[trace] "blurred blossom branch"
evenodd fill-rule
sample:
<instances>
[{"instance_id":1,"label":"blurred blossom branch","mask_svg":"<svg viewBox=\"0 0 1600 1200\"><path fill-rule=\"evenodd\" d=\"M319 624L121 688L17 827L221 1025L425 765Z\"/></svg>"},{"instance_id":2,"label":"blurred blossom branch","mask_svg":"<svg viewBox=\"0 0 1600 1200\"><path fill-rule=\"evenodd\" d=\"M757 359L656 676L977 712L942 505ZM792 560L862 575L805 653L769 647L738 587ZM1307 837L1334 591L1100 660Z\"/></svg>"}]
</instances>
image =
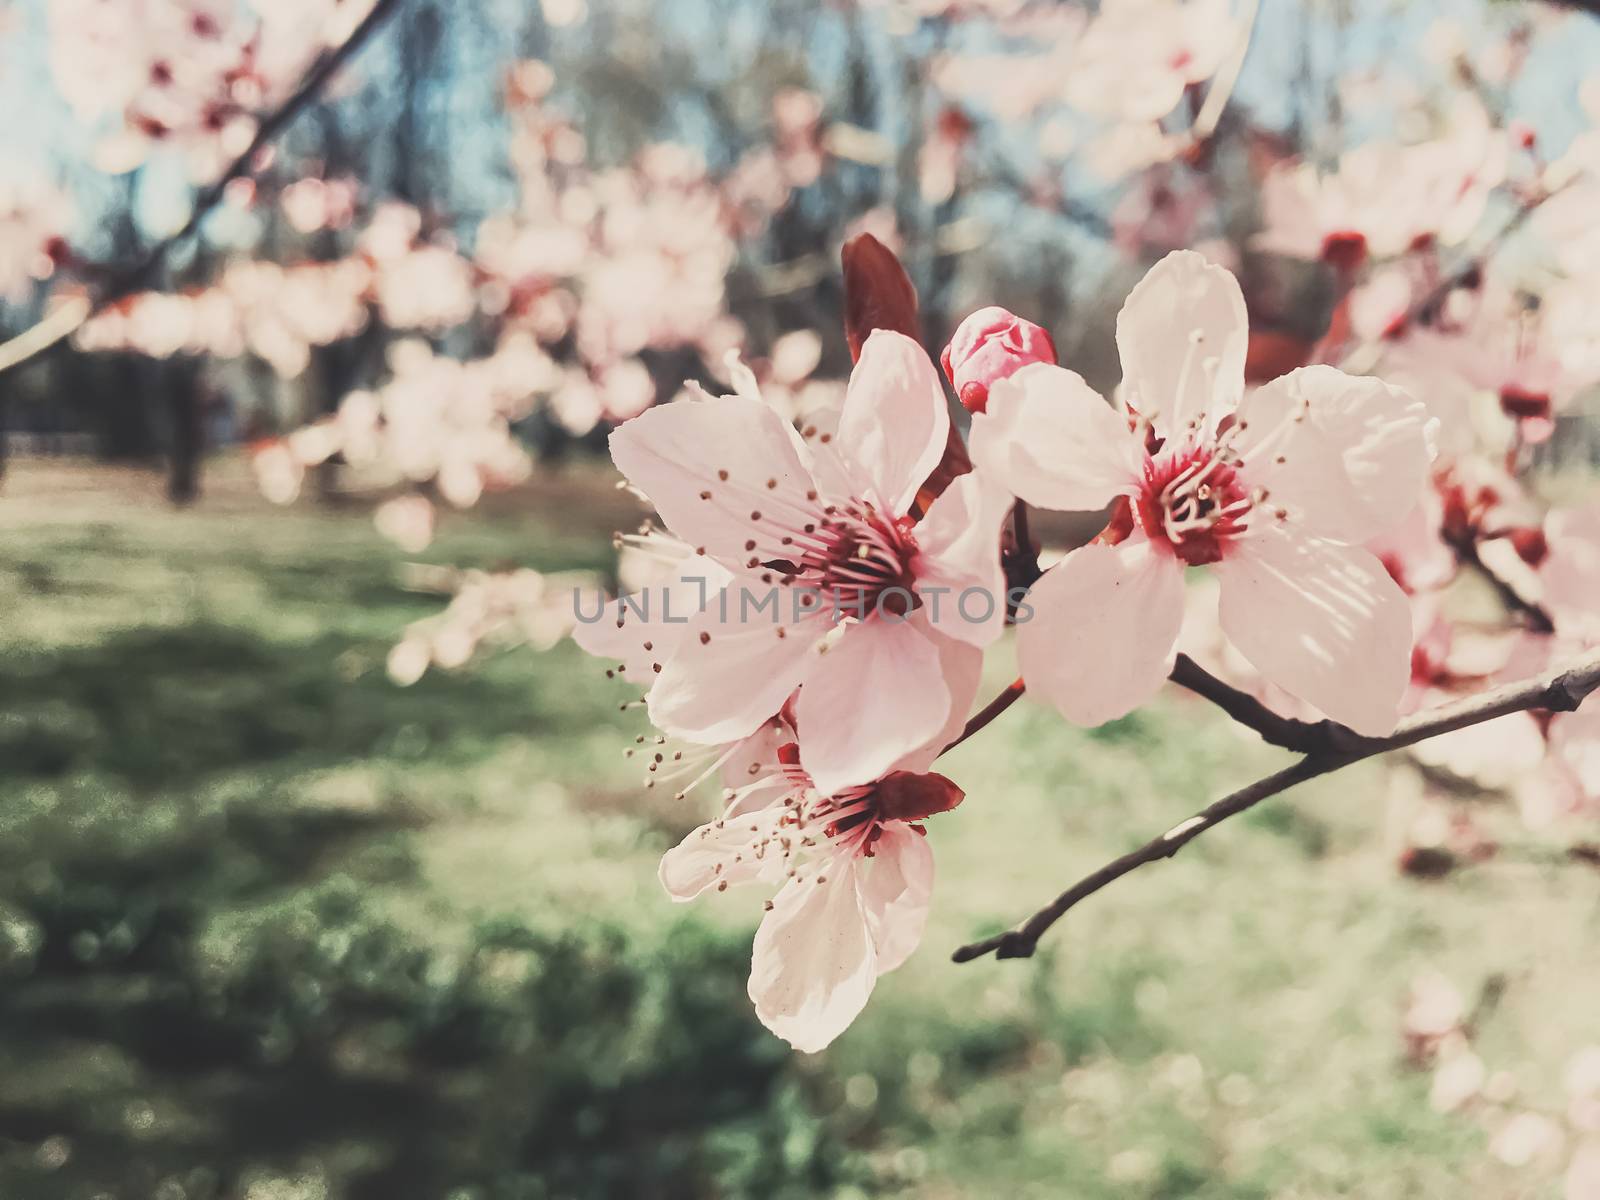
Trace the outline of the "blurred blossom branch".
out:
<instances>
[{"instance_id":1,"label":"blurred blossom branch","mask_svg":"<svg viewBox=\"0 0 1600 1200\"><path fill-rule=\"evenodd\" d=\"M1259 0L1247 0L1240 23L1240 32L1235 49L1216 74L1190 132L1194 143L1198 145L1208 140L1216 130L1235 88L1251 45L1260 7Z\"/></svg>"},{"instance_id":2,"label":"blurred blossom branch","mask_svg":"<svg viewBox=\"0 0 1600 1200\"><path fill-rule=\"evenodd\" d=\"M1444 274L1438 281L1409 304L1399 319L1398 326L1404 328L1435 315L1454 291L1468 286L1481 275L1501 248L1528 223L1542 206L1562 192L1575 181L1573 177L1550 179L1524 198L1515 210L1483 244L1480 249L1454 270ZM1381 349L1381 339L1354 346L1344 358L1344 367L1357 372L1371 369Z\"/></svg>"},{"instance_id":3,"label":"blurred blossom branch","mask_svg":"<svg viewBox=\"0 0 1600 1200\"><path fill-rule=\"evenodd\" d=\"M1512 584L1493 569L1482 557L1477 539L1472 533L1456 533L1446 530L1441 533L1441 538L1453 553L1459 565L1470 569L1487 582L1508 612L1521 617L1534 632L1551 635L1556 629L1554 619L1544 606L1525 597Z\"/></svg>"},{"instance_id":4,"label":"blurred blossom branch","mask_svg":"<svg viewBox=\"0 0 1600 1200\"><path fill-rule=\"evenodd\" d=\"M961 964L994 952L997 958L1029 958L1045 932L1080 902L1138 868L1175 856L1184 846L1217 825L1297 785L1383 753L1515 713L1537 711L1574 712L1589 695L1600 688L1600 652L1592 652L1566 665L1523 682L1513 683L1419 712L1402 721L1393 733L1385 737L1364 737L1342 727L1327 747L1306 754L1300 761L1222 798L1166 832L1084 877L1016 928L963 946L953 953L953 961Z\"/></svg>"},{"instance_id":5,"label":"blurred blossom branch","mask_svg":"<svg viewBox=\"0 0 1600 1200\"><path fill-rule=\"evenodd\" d=\"M109 272L100 284L91 286L87 295L75 295L60 302L44 319L0 346L0 376L10 372L76 332L86 321L109 306L150 285L170 253L196 234L202 222L224 199L232 182L253 176L262 166L261 155L322 93L327 84L401 6L405 0L379 0L343 41L317 58L295 90L280 105L262 118L250 143L215 180L200 192L184 225L154 245L140 261L125 270Z\"/></svg>"}]
</instances>

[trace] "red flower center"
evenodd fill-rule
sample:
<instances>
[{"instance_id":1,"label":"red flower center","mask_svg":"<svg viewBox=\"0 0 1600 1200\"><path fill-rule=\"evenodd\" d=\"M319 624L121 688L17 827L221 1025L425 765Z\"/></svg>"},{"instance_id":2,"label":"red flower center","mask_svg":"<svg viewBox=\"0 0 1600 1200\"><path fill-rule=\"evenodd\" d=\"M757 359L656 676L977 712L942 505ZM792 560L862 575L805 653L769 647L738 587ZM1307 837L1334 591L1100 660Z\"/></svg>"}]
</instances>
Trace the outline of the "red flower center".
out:
<instances>
[{"instance_id":1,"label":"red flower center","mask_svg":"<svg viewBox=\"0 0 1600 1200\"><path fill-rule=\"evenodd\" d=\"M918 552L909 517L888 519L870 505L860 501L845 508L835 508L795 543L802 553L792 561L770 564L785 572L792 584L820 592L839 615L867 617L879 611L901 617L921 604L914 591L915 576L911 567Z\"/></svg>"},{"instance_id":2,"label":"red flower center","mask_svg":"<svg viewBox=\"0 0 1600 1200\"><path fill-rule=\"evenodd\" d=\"M1237 468L1219 455L1215 447L1188 446L1147 460L1136 507L1141 526L1154 544L1168 546L1177 557L1190 566L1212 564L1222 559L1226 542L1244 531L1253 500L1238 474Z\"/></svg>"},{"instance_id":3,"label":"red flower center","mask_svg":"<svg viewBox=\"0 0 1600 1200\"><path fill-rule=\"evenodd\" d=\"M849 788L830 797L818 797L810 811L801 814L803 822L823 822L822 833L830 842L852 841L856 852L870 858L886 821L921 822L957 807L965 797L961 788L942 775L895 772L873 783ZM778 756L786 777L795 785L808 786L810 782L799 765L799 747L791 743L779 748ZM921 833L921 825L913 825Z\"/></svg>"}]
</instances>

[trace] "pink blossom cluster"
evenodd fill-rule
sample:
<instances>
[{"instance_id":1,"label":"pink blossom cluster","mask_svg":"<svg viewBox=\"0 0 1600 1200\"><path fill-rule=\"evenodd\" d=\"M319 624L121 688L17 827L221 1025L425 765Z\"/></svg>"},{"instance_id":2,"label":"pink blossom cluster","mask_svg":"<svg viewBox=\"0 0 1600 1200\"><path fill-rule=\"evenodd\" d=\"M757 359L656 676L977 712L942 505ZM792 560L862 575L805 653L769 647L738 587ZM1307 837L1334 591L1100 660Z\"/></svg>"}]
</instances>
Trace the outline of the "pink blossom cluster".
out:
<instances>
[{"instance_id":1,"label":"pink blossom cluster","mask_svg":"<svg viewBox=\"0 0 1600 1200\"><path fill-rule=\"evenodd\" d=\"M909 310L882 249L845 258L878 276L879 297L862 308L880 328L851 331L859 356L835 421L792 423L749 378L735 395L685 398L625 422L611 436L612 457L630 485L649 499L663 526L626 541L661 564L658 586L619 600L574 631L579 643L644 692L650 718L666 738L650 770L682 792L718 776L726 786L721 813L662 861L662 881L676 900L746 882L777 888L756 938L749 993L763 1022L802 1050L824 1047L859 1013L877 979L915 948L932 898L927 823L962 800L962 790L931 767L960 738L976 695L984 654L1014 622L1023 686L1072 721L1096 726L1147 702L1172 668L1185 616L1186 581L1198 567L1219 582L1221 630L1257 673L1315 710L1373 736L1392 730L1411 685L1411 604L1366 542L1398 527L1428 487L1433 455L1426 409L1408 394L1375 379L1312 366L1249 393L1243 376L1249 325L1234 276L1189 251L1170 254L1130 294L1116 324L1124 380L1110 402L1061 365L1045 331L1001 310L983 309L961 327L942 358L948 378L973 416L968 471L938 371L916 341L891 327ZM1027 554L1012 518L1028 506L1104 515L1105 531L1032 579L1016 574Z\"/></svg>"},{"instance_id":2,"label":"pink blossom cluster","mask_svg":"<svg viewBox=\"0 0 1600 1200\"><path fill-rule=\"evenodd\" d=\"M227 359L250 355L270 365L282 378L298 377L309 365L312 349L354 336L367 327L375 282L373 265L356 258L330 263L307 262L284 266L264 260L242 259L225 266L214 286L179 292L142 292L114 305L84 324L75 336L77 348L92 352L130 350L159 359L181 354Z\"/></svg>"},{"instance_id":3,"label":"pink blossom cluster","mask_svg":"<svg viewBox=\"0 0 1600 1200\"><path fill-rule=\"evenodd\" d=\"M257 466L271 495L292 499L305 469L334 457L361 470L367 480L420 487L460 508L485 490L524 478L530 465L509 427L541 405L555 423L575 435L638 415L658 400L657 384L644 356L688 348L736 387L749 370L736 357L745 331L727 311L725 282L738 253L739 241L801 182L804 146L814 143L816 114L801 93L781 97L774 110L785 190L760 202L740 189L747 177L715 182L695 153L674 144L653 144L626 166L599 170L588 163L583 134L546 102L554 79L546 66L530 60L513 70L505 93L515 123L511 151L522 194L514 210L491 216L479 227L470 260L440 236L425 237L417 210L397 204L382 205L365 225L350 259L305 270L343 273L359 313L385 327L427 333L481 320L497 331L494 351L462 368L408 350L381 391L381 437L367 431L372 396L361 391L347 399L336 417L315 423L267 449ZM777 337L766 357L753 361L770 400L798 413L836 407L841 385L811 379L821 357L821 341L807 330ZM344 194L324 184L305 197L285 195L283 203L306 206L306 221L323 222L330 203L337 215ZM172 305L171 297L143 297L133 305ZM318 305L293 305L297 319L318 311ZM339 289L329 288L322 306L341 303ZM89 327L95 332L118 318L107 314ZM400 541L403 546L421 540L414 527ZM110 337L85 343L101 348L116 344ZM305 367L284 356L289 375Z\"/></svg>"},{"instance_id":4,"label":"pink blossom cluster","mask_svg":"<svg viewBox=\"0 0 1600 1200\"><path fill-rule=\"evenodd\" d=\"M134 294L93 317L75 335L82 350L261 358L287 379L304 374L316 349L374 330L429 336L466 326L489 331L491 352L463 366L404 341L391 351L389 382L343 399L338 411L260 449L256 468L267 494L284 502L297 496L306 470L332 460L352 468L364 483L407 488L409 513L437 497L456 507L472 504L482 491L524 478L530 463L509 428L541 405L555 423L575 435L638 415L659 399L648 356L689 349L731 385L747 370L735 353L745 340L744 326L727 311L726 282L746 238L820 170L822 129L815 96L797 90L780 94L773 107L774 141L718 182L693 151L667 142L649 146L627 165L602 169L588 162L585 138L548 100L554 77L544 64L526 60L510 73L504 94L513 123L511 154L521 192L516 207L483 220L468 256L412 206L387 201L360 219L361 195L351 181L306 175L277 193L285 217L301 234L355 228L350 253L336 260L279 264L243 258L230 262L210 287ZM807 330L776 338L767 356L752 361L771 400L797 413L835 407L843 385L812 380L822 343ZM403 545L419 545L424 522L383 521ZM255 188L241 186L234 201L259 201ZM776 180L755 182L769 168Z\"/></svg>"},{"instance_id":5,"label":"pink blossom cluster","mask_svg":"<svg viewBox=\"0 0 1600 1200\"><path fill-rule=\"evenodd\" d=\"M486 490L508 487L527 478L533 466L525 448L513 435L511 424L529 414L549 360L531 340L509 337L490 356L465 362L436 354L422 339L406 339L393 343L388 352L389 379L374 390L357 390L343 398L334 416L309 424L257 451L252 461L266 496L284 504L298 497L306 471L336 458L370 488L404 488L416 493L405 506L378 509L379 529L403 547L419 551L432 539L432 497L458 508L472 507Z\"/></svg>"},{"instance_id":6,"label":"pink blossom cluster","mask_svg":"<svg viewBox=\"0 0 1600 1200\"><path fill-rule=\"evenodd\" d=\"M442 612L412 624L388 655L386 666L390 678L401 687L415 683L430 669L456 670L488 652L523 647L546 651L570 633L574 625L571 595L573 588L594 586L593 581L578 573L550 576L528 568L504 571L456 570L415 566L408 571L407 585L415 589L450 594L449 604ZM396 541L431 524L431 509L421 497L407 496L388 501L379 512L380 525L389 524Z\"/></svg>"},{"instance_id":7,"label":"pink blossom cluster","mask_svg":"<svg viewBox=\"0 0 1600 1200\"><path fill-rule=\"evenodd\" d=\"M979 143L979 121L992 120L1014 133L1028 127L1039 161L1028 165L1028 202L1049 209L1062 201L1050 169L1072 159L1100 179L1112 181L1189 155L1210 134L1197 123L1204 95L1227 63L1243 51L1251 23L1231 0L1108 0L1089 11L1077 6L1001 2L888 6L895 26L908 29L914 18L930 18L976 36L947 38L928 73L940 99L924 131L918 166L923 196L930 204L949 200L966 174L980 187L997 181L968 160Z\"/></svg>"},{"instance_id":8,"label":"pink blossom cluster","mask_svg":"<svg viewBox=\"0 0 1600 1200\"><path fill-rule=\"evenodd\" d=\"M584 135L548 102L554 78L542 62L525 62L513 73L507 96L514 123L512 153L522 196L514 210L490 218L479 230L474 264L482 274L485 308L507 327L527 330L546 346L571 338L574 355L564 357L565 382L551 400L556 419L575 434L635 415L657 400L655 383L639 356L690 347L706 362L716 366L745 340L742 326L727 310L726 281L739 253L740 239L760 229L821 160L812 156L817 116L806 93L784 93L774 106L775 143L719 181L710 177L698 153L670 142L651 145L624 167L598 168L588 162Z\"/></svg>"},{"instance_id":9,"label":"pink blossom cluster","mask_svg":"<svg viewBox=\"0 0 1600 1200\"><path fill-rule=\"evenodd\" d=\"M375 319L391 330L411 332L441 331L463 324L478 311L476 280L471 264L455 251L448 239L423 237L421 215L409 205L390 203L379 206L357 238L353 254L339 260L279 264L263 259L240 258L227 263L214 285L180 292L138 292L85 322L75 337L76 345L87 351L130 350L157 358L186 353L227 360L248 354L269 364L282 378L295 378L307 370L313 349L357 336Z\"/></svg>"},{"instance_id":10,"label":"pink blossom cluster","mask_svg":"<svg viewBox=\"0 0 1600 1200\"><path fill-rule=\"evenodd\" d=\"M373 0L49 0L50 62L57 88L81 118L110 125L95 154L98 166L117 173L137 167L152 151L169 148L186 159L195 178L211 179L251 143L259 115L291 92L316 54L343 41L373 6Z\"/></svg>"}]
</instances>

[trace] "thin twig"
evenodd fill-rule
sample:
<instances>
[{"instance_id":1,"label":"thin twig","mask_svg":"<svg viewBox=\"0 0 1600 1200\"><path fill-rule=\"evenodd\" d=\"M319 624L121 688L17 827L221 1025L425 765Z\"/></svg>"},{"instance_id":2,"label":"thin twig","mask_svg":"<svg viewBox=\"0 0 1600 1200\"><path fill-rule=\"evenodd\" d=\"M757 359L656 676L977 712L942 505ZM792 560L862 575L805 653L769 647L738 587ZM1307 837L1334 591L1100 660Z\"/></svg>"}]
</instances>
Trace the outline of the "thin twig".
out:
<instances>
[{"instance_id":1,"label":"thin twig","mask_svg":"<svg viewBox=\"0 0 1600 1200\"><path fill-rule=\"evenodd\" d=\"M0 376L25 363L77 331L87 320L117 301L150 284L170 253L196 233L205 217L221 203L231 182L255 174L261 154L318 96L326 84L405 0L380 0L342 43L321 55L304 76L298 88L280 106L262 119L249 146L233 160L223 174L200 193L184 226L157 243L138 264L111 277L88 296L68 299L27 331L0 345Z\"/></svg>"},{"instance_id":2,"label":"thin twig","mask_svg":"<svg viewBox=\"0 0 1600 1200\"><path fill-rule=\"evenodd\" d=\"M940 752L946 753L958 746L983 729L1010 707L1024 694L1025 686L1023 679L1019 678L1011 683L981 710L968 720L960 735Z\"/></svg>"},{"instance_id":3,"label":"thin twig","mask_svg":"<svg viewBox=\"0 0 1600 1200\"><path fill-rule=\"evenodd\" d=\"M1223 798L1139 848L1108 863L1082 879L1013 930L963 946L955 952L952 959L960 964L993 952L999 958L1031 957L1041 936L1076 904L1136 869L1170 857L1207 830L1299 784L1380 754L1513 713L1532 710L1573 711L1600 686L1600 651L1593 651L1568 665L1523 682L1510 684L1417 713L1401 721L1395 732L1386 737L1362 738L1343 750L1308 755L1292 765Z\"/></svg>"}]
</instances>

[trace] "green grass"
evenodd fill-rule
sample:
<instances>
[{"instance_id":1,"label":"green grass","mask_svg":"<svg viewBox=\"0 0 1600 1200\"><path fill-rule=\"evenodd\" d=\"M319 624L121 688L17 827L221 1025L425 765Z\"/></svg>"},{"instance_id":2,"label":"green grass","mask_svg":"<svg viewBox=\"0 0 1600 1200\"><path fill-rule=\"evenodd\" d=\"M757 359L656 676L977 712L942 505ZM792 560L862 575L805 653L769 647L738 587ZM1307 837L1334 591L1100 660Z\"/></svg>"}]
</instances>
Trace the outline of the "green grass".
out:
<instances>
[{"instance_id":1,"label":"green grass","mask_svg":"<svg viewBox=\"0 0 1600 1200\"><path fill-rule=\"evenodd\" d=\"M1407 982L1422 968L1440 968L1469 992L1494 975L1508 984L1479 1038L1490 1067L1511 1070L1531 1105L1550 1107L1563 1057L1594 1036L1600 881L1577 868L1500 862L1427 884L1398 877L1383 844L1388 766L1356 768L1275 802L1085 903L1050 934L1035 961L950 964L951 948L1024 915L1075 878L1282 760L1193 704L1169 695L1149 712L1089 733L1025 703L946 761L969 800L930 828L941 874L923 950L882 982L866 1015L823 1056L796 1060L752 1024L741 996L757 897L735 891L684 910L659 894L655 858L699 813L643 793L621 752L640 727L615 685L571 646L505 655L398 690L384 676L384 657L402 629L438 605L399 586L399 561L358 510L267 510L228 466L199 510L175 515L153 502L159 482L125 472L22 464L0 509L0 1195L158 1197L696 1195L912 1195L920 1197L1448 1197L1552 1194L1549 1175L1495 1166L1474 1117L1430 1112L1426 1077L1402 1065L1397 1021ZM598 568L629 510L595 473L575 469L479 514L451 519L429 562ZM459 1173L488 1162L521 1164L501 1179ZM996 687L1012 667L1004 647L992 665Z\"/></svg>"}]
</instances>

